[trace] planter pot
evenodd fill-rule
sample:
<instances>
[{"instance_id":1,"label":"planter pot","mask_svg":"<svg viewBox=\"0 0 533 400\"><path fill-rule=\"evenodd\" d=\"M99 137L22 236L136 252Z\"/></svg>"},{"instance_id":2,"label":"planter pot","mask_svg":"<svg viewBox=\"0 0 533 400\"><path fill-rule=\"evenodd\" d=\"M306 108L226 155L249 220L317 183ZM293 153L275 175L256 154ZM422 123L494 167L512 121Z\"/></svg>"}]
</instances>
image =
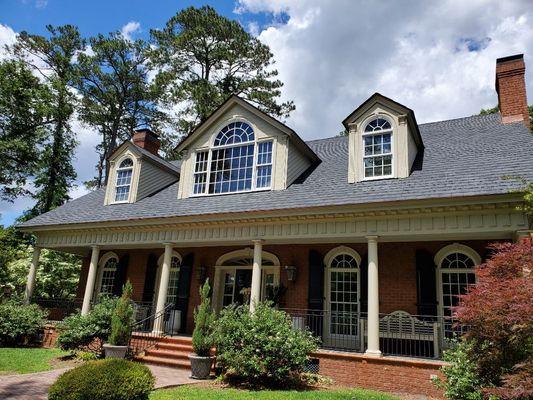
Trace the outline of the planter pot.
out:
<instances>
[{"instance_id":1,"label":"planter pot","mask_svg":"<svg viewBox=\"0 0 533 400\"><path fill-rule=\"evenodd\" d=\"M105 358L119 358L124 359L126 355L128 348L128 346L117 346L108 344L104 344L103 346L104 350Z\"/></svg>"},{"instance_id":2,"label":"planter pot","mask_svg":"<svg viewBox=\"0 0 533 400\"><path fill-rule=\"evenodd\" d=\"M210 376L212 364L215 357L213 356L199 356L193 353L194 354L189 354L189 358L191 365L191 378L196 379L208 379Z\"/></svg>"}]
</instances>

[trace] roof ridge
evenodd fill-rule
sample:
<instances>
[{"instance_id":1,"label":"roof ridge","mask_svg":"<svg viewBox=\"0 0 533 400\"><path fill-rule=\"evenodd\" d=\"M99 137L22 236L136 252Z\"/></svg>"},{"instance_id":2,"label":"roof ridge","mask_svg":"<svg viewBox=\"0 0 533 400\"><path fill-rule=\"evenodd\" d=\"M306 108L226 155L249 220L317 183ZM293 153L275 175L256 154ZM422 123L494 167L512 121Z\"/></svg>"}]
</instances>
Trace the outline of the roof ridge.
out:
<instances>
[{"instance_id":1,"label":"roof ridge","mask_svg":"<svg viewBox=\"0 0 533 400\"><path fill-rule=\"evenodd\" d=\"M495 115L499 115L499 111L495 113L487 114L480 115L482 114L476 114L468 116L441 120L429 122L427 122L419 124L419 126L437 124L455 121L474 119L485 119L494 118Z\"/></svg>"}]
</instances>

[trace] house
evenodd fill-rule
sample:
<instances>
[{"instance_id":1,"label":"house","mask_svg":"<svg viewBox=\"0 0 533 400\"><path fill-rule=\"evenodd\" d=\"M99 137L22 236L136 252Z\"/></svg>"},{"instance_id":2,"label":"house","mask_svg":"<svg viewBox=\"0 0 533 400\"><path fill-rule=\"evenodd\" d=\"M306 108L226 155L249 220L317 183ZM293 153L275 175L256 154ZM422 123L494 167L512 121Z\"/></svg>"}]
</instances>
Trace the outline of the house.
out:
<instances>
[{"instance_id":1,"label":"house","mask_svg":"<svg viewBox=\"0 0 533 400\"><path fill-rule=\"evenodd\" d=\"M475 282L473 267L487 258L489 242L514 241L532 234L525 213L518 208L522 201L521 182L506 175L533 181L533 137L530 133L525 86L525 66L522 54L496 60L496 84L500 113L422 124L418 124L413 110L377 92L341 121L349 134L305 142L298 133L234 95L177 145L183 159L171 163L158 156L159 138L149 129L139 130L113 153L108 185L18 226L37 235L37 245L28 279L27 298L31 298L41 247L84 255L78 293L85 314L100 293L117 293L128 278L132 283L134 300L145 307L144 318L158 314L173 315L179 321L151 324L153 333L163 335L170 329L191 333L199 285L207 278L212 282L212 302L217 311L228 304L249 302L251 311L258 300L280 297L278 306L291 313L295 329L306 326L322 339L324 350L319 357L321 370L342 382L374 386L401 385L407 375L431 391L429 377L441 365L435 361L415 361L411 357L438 358L447 338L458 332L451 315L458 295Z\"/></svg>"}]
</instances>

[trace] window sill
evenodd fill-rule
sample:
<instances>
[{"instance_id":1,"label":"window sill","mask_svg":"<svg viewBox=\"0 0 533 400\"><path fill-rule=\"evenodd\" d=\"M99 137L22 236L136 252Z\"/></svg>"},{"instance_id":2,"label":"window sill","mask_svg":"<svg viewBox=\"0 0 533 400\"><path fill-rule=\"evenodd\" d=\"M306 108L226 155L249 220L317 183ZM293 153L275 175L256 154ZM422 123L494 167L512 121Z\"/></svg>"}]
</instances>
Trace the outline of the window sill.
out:
<instances>
[{"instance_id":1,"label":"window sill","mask_svg":"<svg viewBox=\"0 0 533 400\"><path fill-rule=\"evenodd\" d=\"M361 182L362 181L373 181L382 180L395 179L396 177L392 175L390 175L388 176L370 177L366 178L362 178Z\"/></svg>"},{"instance_id":2,"label":"window sill","mask_svg":"<svg viewBox=\"0 0 533 400\"><path fill-rule=\"evenodd\" d=\"M264 188L251 190L243 191L231 192L219 193L199 194L192 194L188 197L210 197L214 196L231 195L260 192L270 191L273 189L270 187L266 188Z\"/></svg>"}]
</instances>

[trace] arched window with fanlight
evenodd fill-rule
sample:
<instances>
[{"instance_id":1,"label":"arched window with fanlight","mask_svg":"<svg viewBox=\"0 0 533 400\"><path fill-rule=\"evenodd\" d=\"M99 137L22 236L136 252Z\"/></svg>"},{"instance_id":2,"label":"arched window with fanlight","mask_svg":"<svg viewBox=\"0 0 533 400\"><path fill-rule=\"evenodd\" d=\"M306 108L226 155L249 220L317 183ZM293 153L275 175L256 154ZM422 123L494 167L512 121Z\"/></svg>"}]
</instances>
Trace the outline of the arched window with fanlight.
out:
<instances>
[{"instance_id":1,"label":"arched window with fanlight","mask_svg":"<svg viewBox=\"0 0 533 400\"><path fill-rule=\"evenodd\" d=\"M196 152L193 181L193 195L230 193L270 189L272 184L272 162L273 140L258 141L251 125L243 121L230 122L216 134L211 150L203 150Z\"/></svg>"},{"instance_id":2,"label":"arched window with fanlight","mask_svg":"<svg viewBox=\"0 0 533 400\"><path fill-rule=\"evenodd\" d=\"M435 262L438 268L438 272L439 308L439 312L444 320L444 333L446 337L451 337L455 334L463 332L460 327L455 326L453 319L454 307L458 306L460 299L460 295L466 294L469 288L475 284L476 279L474 267L481 263L481 258L477 252L471 248L467 246L459 244L452 244L441 249L435 257Z\"/></svg>"},{"instance_id":3,"label":"arched window with fanlight","mask_svg":"<svg viewBox=\"0 0 533 400\"><path fill-rule=\"evenodd\" d=\"M108 252L102 256L99 261L98 268L97 282L94 294L95 301L99 295L112 295L114 291L115 283L116 276L119 263L119 259L117 255L113 252Z\"/></svg>"},{"instance_id":4,"label":"arched window with fanlight","mask_svg":"<svg viewBox=\"0 0 533 400\"><path fill-rule=\"evenodd\" d=\"M375 179L393 177L393 154L392 143L393 129L391 123L386 119L382 117L377 117L370 121L365 127L363 133L363 163L364 179Z\"/></svg>"},{"instance_id":5,"label":"arched window with fanlight","mask_svg":"<svg viewBox=\"0 0 533 400\"><path fill-rule=\"evenodd\" d=\"M129 157L121 161L116 171L115 194L115 202L128 202L131 190L131 186L133 171L133 162Z\"/></svg>"}]
</instances>

